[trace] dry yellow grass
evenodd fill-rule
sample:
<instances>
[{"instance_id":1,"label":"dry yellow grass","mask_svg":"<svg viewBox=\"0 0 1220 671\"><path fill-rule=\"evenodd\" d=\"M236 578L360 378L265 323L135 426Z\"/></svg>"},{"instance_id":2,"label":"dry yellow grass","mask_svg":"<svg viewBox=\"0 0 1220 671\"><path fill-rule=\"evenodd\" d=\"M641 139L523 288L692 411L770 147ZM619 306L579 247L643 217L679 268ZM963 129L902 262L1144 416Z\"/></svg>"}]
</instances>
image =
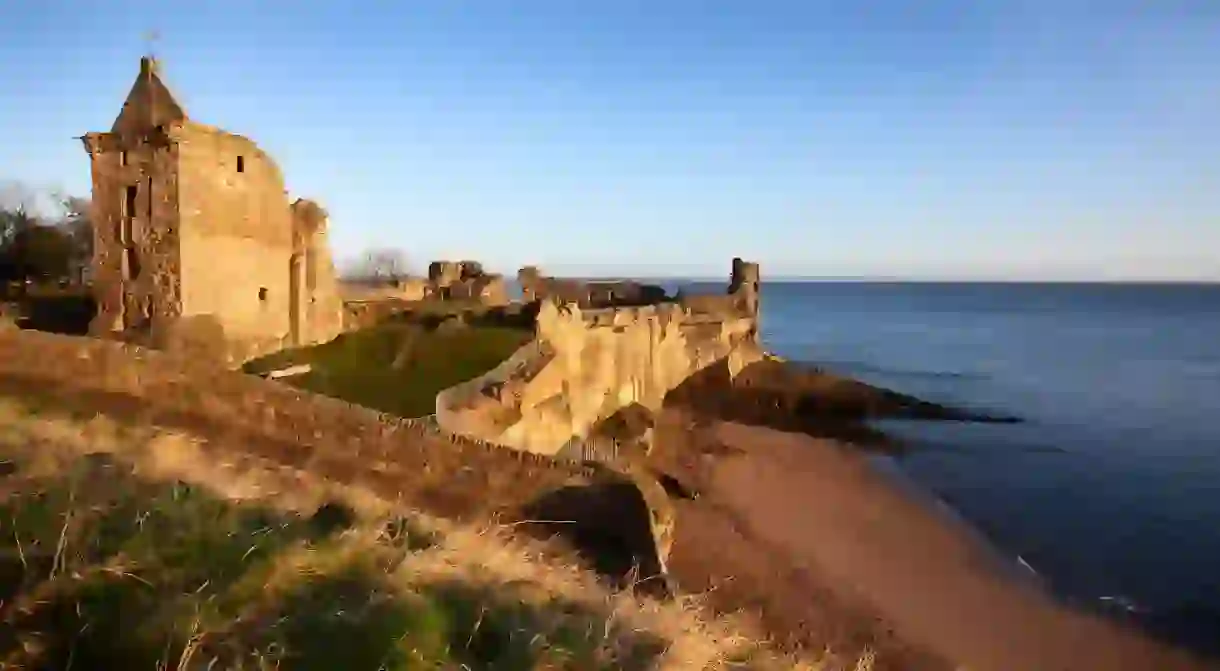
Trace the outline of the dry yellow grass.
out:
<instances>
[{"instance_id":1,"label":"dry yellow grass","mask_svg":"<svg viewBox=\"0 0 1220 671\"><path fill-rule=\"evenodd\" d=\"M294 621L309 621L295 640L311 641L310 627L323 627L318 618L356 617L361 635L403 611L417 618L439 607L448 625L439 629L423 621L403 621L392 645L397 662L384 668L463 667L473 658L488 668L791 669L869 671L872 656L847 660L826 652L804 658L776 653L747 616L709 618L698 596L665 603L610 589L589 572L543 559L540 545L515 537L505 527L459 525L397 506L357 487L345 487L243 456L221 461L216 455L243 455L237 445L220 449L195 436L152 426L127 425L102 415L82 418L0 397L0 458L14 463L15 473L0 479L0 491L62 480L86 454L105 453L140 482L167 483L185 482L204 489L226 505L274 510L299 519L335 502L355 512L356 521L339 532L309 543L291 541L204 601L193 601L173 649L160 664L165 668L269 668L286 655L259 632L296 631ZM121 553L91 565L68 530L76 506L97 505L73 488L47 578L34 581L22 597L47 604L49 592L78 590L95 575L141 581L144 567L125 564ZM0 667L33 668L44 643L34 634L12 645ZM359 584L357 603L348 600L351 590L301 602L302 585L347 585ZM287 664L278 668L326 668L315 665ZM14 618L15 602L0 607ZM409 534L386 531L407 525Z\"/></svg>"}]
</instances>

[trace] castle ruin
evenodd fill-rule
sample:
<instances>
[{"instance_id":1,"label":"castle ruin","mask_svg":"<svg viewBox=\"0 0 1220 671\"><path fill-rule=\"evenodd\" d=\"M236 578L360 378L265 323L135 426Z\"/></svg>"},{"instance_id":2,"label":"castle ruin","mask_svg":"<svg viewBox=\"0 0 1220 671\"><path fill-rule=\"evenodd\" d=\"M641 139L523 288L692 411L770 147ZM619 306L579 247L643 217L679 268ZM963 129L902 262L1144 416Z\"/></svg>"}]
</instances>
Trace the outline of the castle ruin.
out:
<instances>
[{"instance_id":1,"label":"castle ruin","mask_svg":"<svg viewBox=\"0 0 1220 671\"><path fill-rule=\"evenodd\" d=\"M573 280L551 280L537 283L529 298L537 302L536 338L496 368L483 375L440 392L436 401L436 420L448 432L535 453L555 455L575 441L585 440L593 426L633 403L647 410L659 410L667 394L701 370L723 361L732 376L765 356L759 342L759 265L735 257L726 293L667 298L643 304L596 307L599 299L610 303L614 295L598 294L597 286L631 287L636 283L585 283ZM626 292L619 299L642 298Z\"/></svg>"},{"instance_id":2,"label":"castle ruin","mask_svg":"<svg viewBox=\"0 0 1220 671\"><path fill-rule=\"evenodd\" d=\"M587 281L546 276L537 266L525 266L518 271L518 279L525 302L529 303L549 299L555 299L567 303L574 303L583 309L649 305L663 302L667 299L665 289L656 285L644 284L629 280L599 281Z\"/></svg>"},{"instance_id":3,"label":"castle ruin","mask_svg":"<svg viewBox=\"0 0 1220 671\"><path fill-rule=\"evenodd\" d=\"M485 271L481 262L466 260L464 261L435 261L429 264L427 297L443 300L473 300L489 306L498 306L508 303L507 289L503 276Z\"/></svg>"},{"instance_id":4,"label":"castle ruin","mask_svg":"<svg viewBox=\"0 0 1220 671\"><path fill-rule=\"evenodd\" d=\"M208 339L229 366L284 348L332 340L341 330L342 310L327 238L327 212L316 203L304 199L289 202L281 173L273 159L246 138L191 120L162 79L155 59L146 56L120 113L109 132L89 132L82 139L91 160L94 245L92 272L97 310L89 332L146 341L172 349L168 343L191 342L191 336Z\"/></svg>"}]
</instances>

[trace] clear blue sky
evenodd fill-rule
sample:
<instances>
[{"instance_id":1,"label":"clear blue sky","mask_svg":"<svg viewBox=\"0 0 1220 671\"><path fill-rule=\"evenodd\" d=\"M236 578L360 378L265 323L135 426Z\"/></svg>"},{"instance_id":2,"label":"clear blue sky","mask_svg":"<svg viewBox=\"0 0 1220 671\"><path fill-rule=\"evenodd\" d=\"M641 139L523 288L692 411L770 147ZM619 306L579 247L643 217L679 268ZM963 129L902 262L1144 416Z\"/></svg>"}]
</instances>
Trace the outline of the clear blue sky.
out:
<instances>
[{"instance_id":1,"label":"clear blue sky","mask_svg":"<svg viewBox=\"0 0 1220 671\"><path fill-rule=\"evenodd\" d=\"M400 0L396 2L121 1L11 0L0 9L0 177L87 193L88 161L75 135L108 129L137 71L143 32L155 27L165 76L192 117L253 138L280 161L292 193L319 199L332 212L332 240L341 258L373 246L400 246L418 264L432 258L477 258L502 271L533 261L557 272L725 275L732 255L758 259L767 275L1220 280L1220 1L959 0L792 0Z\"/></svg>"}]
</instances>

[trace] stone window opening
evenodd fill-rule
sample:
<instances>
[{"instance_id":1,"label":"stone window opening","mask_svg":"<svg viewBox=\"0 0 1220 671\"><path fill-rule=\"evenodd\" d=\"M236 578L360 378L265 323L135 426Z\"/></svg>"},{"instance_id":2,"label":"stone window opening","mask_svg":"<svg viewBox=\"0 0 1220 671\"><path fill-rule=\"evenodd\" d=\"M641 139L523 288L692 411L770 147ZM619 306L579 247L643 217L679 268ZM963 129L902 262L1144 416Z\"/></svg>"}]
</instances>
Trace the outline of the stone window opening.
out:
<instances>
[{"instance_id":1,"label":"stone window opening","mask_svg":"<svg viewBox=\"0 0 1220 671\"><path fill-rule=\"evenodd\" d=\"M260 287L258 294L259 300L266 303L268 295L268 289L265 287Z\"/></svg>"},{"instance_id":2,"label":"stone window opening","mask_svg":"<svg viewBox=\"0 0 1220 671\"><path fill-rule=\"evenodd\" d=\"M236 171L239 173L244 173L244 156L240 155L236 157Z\"/></svg>"},{"instance_id":3,"label":"stone window opening","mask_svg":"<svg viewBox=\"0 0 1220 671\"><path fill-rule=\"evenodd\" d=\"M122 150L120 156L120 160L121 166L128 166L128 153L126 150Z\"/></svg>"},{"instance_id":4,"label":"stone window opening","mask_svg":"<svg viewBox=\"0 0 1220 671\"><path fill-rule=\"evenodd\" d=\"M126 277L132 280L138 279L141 271L138 254L134 246L129 245L124 248Z\"/></svg>"},{"instance_id":5,"label":"stone window opening","mask_svg":"<svg viewBox=\"0 0 1220 671\"><path fill-rule=\"evenodd\" d=\"M125 195L124 208L122 214L124 218L129 220L135 217L137 204L138 187L135 185L128 185L125 190Z\"/></svg>"}]
</instances>

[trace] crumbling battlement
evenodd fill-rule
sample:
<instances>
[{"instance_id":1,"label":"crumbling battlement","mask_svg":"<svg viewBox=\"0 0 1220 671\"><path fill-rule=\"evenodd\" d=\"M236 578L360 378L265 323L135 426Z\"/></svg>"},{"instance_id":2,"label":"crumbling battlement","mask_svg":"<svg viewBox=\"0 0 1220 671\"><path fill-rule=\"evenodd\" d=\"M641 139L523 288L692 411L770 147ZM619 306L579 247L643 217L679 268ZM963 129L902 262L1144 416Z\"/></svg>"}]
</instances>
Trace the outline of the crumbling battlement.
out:
<instances>
[{"instance_id":1,"label":"crumbling battlement","mask_svg":"<svg viewBox=\"0 0 1220 671\"><path fill-rule=\"evenodd\" d=\"M466 260L462 261L434 261L429 265L427 286L425 290L425 299L454 300L473 300L488 305L505 305L508 301L507 290L503 275L485 272L481 263L475 261Z\"/></svg>"},{"instance_id":2,"label":"crumbling battlement","mask_svg":"<svg viewBox=\"0 0 1220 671\"><path fill-rule=\"evenodd\" d=\"M528 451L555 455L573 438L583 438L593 426L631 403L658 410L667 394L691 376L715 362L726 360L734 373L763 356L757 342L758 266L735 261L734 293L711 297L702 308L674 301L635 307L582 310L578 302L565 302L555 297L541 301L536 323L537 338L501 366L487 374L441 392L437 398L437 422L448 431Z\"/></svg>"},{"instance_id":3,"label":"crumbling battlement","mask_svg":"<svg viewBox=\"0 0 1220 671\"><path fill-rule=\"evenodd\" d=\"M588 281L544 276L536 266L525 266L518 271L518 279L522 289L524 301L528 303L549 299L553 299L568 303L575 303L583 309L590 309L657 304L670 300L662 287L626 280L604 281Z\"/></svg>"},{"instance_id":4,"label":"crumbling battlement","mask_svg":"<svg viewBox=\"0 0 1220 671\"><path fill-rule=\"evenodd\" d=\"M654 320L662 326L676 320L686 325L719 323L728 318L736 316L727 309L730 304L725 296L697 296L709 299L708 305L717 309L696 307L678 302L632 307L622 307L582 310L580 314L589 328L607 328L626 327L641 321Z\"/></svg>"},{"instance_id":5,"label":"crumbling battlement","mask_svg":"<svg viewBox=\"0 0 1220 671\"><path fill-rule=\"evenodd\" d=\"M676 301L692 312L726 317L741 316L750 316L757 319L759 308L760 273L758 264L744 261L739 258L734 258L727 293L723 295L705 294L697 294L685 295L680 291Z\"/></svg>"},{"instance_id":6,"label":"crumbling battlement","mask_svg":"<svg viewBox=\"0 0 1220 671\"><path fill-rule=\"evenodd\" d=\"M728 291L724 294L685 294L681 291L674 297L669 297L663 287L629 280L589 281L545 276L536 266L526 266L519 270L518 277L526 303L553 300L563 304L575 303L592 320L604 324L611 310L632 310L677 304L689 312L726 319L747 315L757 316L760 277L758 264L734 258Z\"/></svg>"},{"instance_id":7,"label":"crumbling battlement","mask_svg":"<svg viewBox=\"0 0 1220 671\"><path fill-rule=\"evenodd\" d=\"M587 308L579 300L565 300L562 296L554 295L548 299L560 304L577 304L589 328L604 328L625 327L638 321L656 319L661 325L677 319L687 326L714 324L727 320L757 319L759 304L759 265L734 258L727 294L684 294L680 291L676 297L638 305L628 305ZM591 286L591 283L545 278L555 286ZM615 286L629 286L635 283L621 282Z\"/></svg>"}]
</instances>

